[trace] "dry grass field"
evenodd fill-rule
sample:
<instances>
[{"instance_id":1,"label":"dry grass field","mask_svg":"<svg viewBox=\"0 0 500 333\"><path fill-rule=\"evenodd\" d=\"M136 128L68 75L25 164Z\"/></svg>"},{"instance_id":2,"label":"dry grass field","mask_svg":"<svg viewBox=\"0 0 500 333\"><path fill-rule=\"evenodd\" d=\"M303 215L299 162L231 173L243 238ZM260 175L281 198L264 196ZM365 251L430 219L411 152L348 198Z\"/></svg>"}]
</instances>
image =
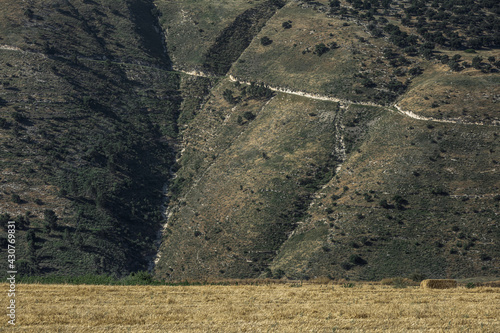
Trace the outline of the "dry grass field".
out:
<instances>
[{"instance_id":1,"label":"dry grass field","mask_svg":"<svg viewBox=\"0 0 500 333\"><path fill-rule=\"evenodd\" d=\"M296 287L290 284L249 286L128 286L61 285L18 284L17 288L18 322L14 328L8 327L6 315L0 331L13 332L332 332L346 331L359 332L500 332L500 289L483 287L471 289L425 290L415 287L396 289L391 286L360 284L347 288L340 285L322 285L306 284ZM7 305L6 292L2 303ZM4 283L2 290L8 289Z\"/></svg>"}]
</instances>

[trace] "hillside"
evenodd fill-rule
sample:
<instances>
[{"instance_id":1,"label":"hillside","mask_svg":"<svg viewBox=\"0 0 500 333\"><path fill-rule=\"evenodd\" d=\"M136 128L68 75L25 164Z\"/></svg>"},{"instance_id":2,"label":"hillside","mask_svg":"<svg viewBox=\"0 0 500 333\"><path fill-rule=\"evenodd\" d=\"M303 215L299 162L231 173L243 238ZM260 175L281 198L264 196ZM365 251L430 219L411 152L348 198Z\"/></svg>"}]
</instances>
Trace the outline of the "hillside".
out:
<instances>
[{"instance_id":1,"label":"hillside","mask_svg":"<svg viewBox=\"0 0 500 333\"><path fill-rule=\"evenodd\" d=\"M500 67L498 3L486 0L442 1L294 1L260 0L253 1L77 0L47 2L35 0L21 4L6 0L0 15L0 140L2 173L0 180L0 223L15 219L18 227L19 269L22 275L79 275L85 273L123 275L150 267L156 254L155 277L169 280L270 277L304 279L320 276L369 280L392 276L421 277L457 277L492 276L499 275L500 231L498 224L500 197L499 185ZM6 229L0 239L6 245Z\"/></svg>"},{"instance_id":2,"label":"hillside","mask_svg":"<svg viewBox=\"0 0 500 333\"><path fill-rule=\"evenodd\" d=\"M156 272L159 277L177 280L188 278L265 277L311 278L317 276L336 278L377 279L388 276L410 276L455 277L498 274L498 210L499 179L496 170L498 159L498 68L483 63L453 71L439 59L447 54L465 66L478 56L483 59L499 55L498 49L482 47L474 52L465 48L452 49L446 45L433 44L430 58L422 45L415 53L395 45L385 27L391 24L417 36L416 27L402 25L398 16L400 7L393 4L388 14L379 12L377 34L360 12L338 13L350 5L342 2L340 9L331 8L327 2L290 1L270 18L227 72L236 84L222 80L212 91L210 97L183 132L183 149L175 182L183 186L170 208ZM261 101L247 94L248 82L260 82L278 92ZM222 74L203 70L201 59L184 69L207 75ZM193 24L202 26L203 18L193 13ZM420 35L417 42L430 48L426 40ZM246 111L252 113L251 119L242 118Z\"/></svg>"},{"instance_id":3,"label":"hillside","mask_svg":"<svg viewBox=\"0 0 500 333\"><path fill-rule=\"evenodd\" d=\"M168 71L171 65L162 45L162 36L152 28L156 18L151 15L151 3L139 1L105 1L99 2L57 1L48 6L43 1L33 1L20 6L18 2L5 1L1 14L0 45L1 63L1 162L2 166L0 203L3 227L8 219L17 220L18 267L21 274L79 274L88 273L121 275L147 267L146 257L156 250L151 246L161 222L162 188L168 177L168 167L174 155L167 139L177 137L176 121L180 99L178 75ZM6 238L2 237L2 250L6 250Z\"/></svg>"}]
</instances>

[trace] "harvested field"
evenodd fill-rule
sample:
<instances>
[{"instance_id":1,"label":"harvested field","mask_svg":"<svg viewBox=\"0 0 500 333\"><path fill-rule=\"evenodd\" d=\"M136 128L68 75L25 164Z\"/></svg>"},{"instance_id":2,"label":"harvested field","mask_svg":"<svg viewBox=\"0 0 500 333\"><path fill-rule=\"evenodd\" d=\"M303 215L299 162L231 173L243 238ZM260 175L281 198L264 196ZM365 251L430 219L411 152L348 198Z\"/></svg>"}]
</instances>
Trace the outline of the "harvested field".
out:
<instances>
[{"instance_id":1,"label":"harvested field","mask_svg":"<svg viewBox=\"0 0 500 333\"><path fill-rule=\"evenodd\" d=\"M18 284L16 297L18 322L14 328L8 326L6 316L0 331L15 332L248 332L335 332L343 331L398 332L456 332L467 331L500 332L500 290L486 287L467 289L462 287L445 290L427 290L414 287L399 289L388 286L362 284L328 285L291 284L251 286L128 286L62 285L28 285ZM2 304L7 304L6 293ZM3 290L9 289L4 283Z\"/></svg>"}]
</instances>

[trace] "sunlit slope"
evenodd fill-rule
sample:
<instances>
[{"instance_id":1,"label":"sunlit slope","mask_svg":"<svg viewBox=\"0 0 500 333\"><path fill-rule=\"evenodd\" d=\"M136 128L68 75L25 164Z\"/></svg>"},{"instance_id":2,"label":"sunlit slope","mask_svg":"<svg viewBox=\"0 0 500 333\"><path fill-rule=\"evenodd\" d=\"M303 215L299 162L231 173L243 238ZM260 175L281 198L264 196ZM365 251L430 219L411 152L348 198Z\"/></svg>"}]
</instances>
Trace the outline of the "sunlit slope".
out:
<instances>
[{"instance_id":1,"label":"sunlit slope","mask_svg":"<svg viewBox=\"0 0 500 333\"><path fill-rule=\"evenodd\" d=\"M215 96L191 123L195 131L185 133L188 144L180 162L179 177L183 177L184 188L180 193L180 204L176 207L165 231L160 260L156 270L158 276L173 279L213 277L255 277L261 275L280 246L301 221L315 190L323 183L329 180L337 164L336 120L339 115L336 103L317 101L301 97L279 94L267 101L249 100L235 106L228 105L226 101L220 99L220 92L230 88L237 92L233 84L224 83L213 92ZM189 176L192 169L197 169L196 175ZM250 111L255 118L247 116Z\"/></svg>"},{"instance_id":2,"label":"sunlit slope","mask_svg":"<svg viewBox=\"0 0 500 333\"><path fill-rule=\"evenodd\" d=\"M498 120L498 91L499 79L498 70L487 71L488 59L498 59L500 55L498 49L483 50L471 53L464 50L452 50L433 44L433 59L426 58L416 53L426 45L422 37L417 37L416 28L403 26L391 16L378 14L378 23L360 20L351 15L327 15L328 6L309 5L304 2L290 2L271 18L230 70L230 74L242 80L263 82L275 87L332 96L353 101L370 101L384 106L399 101L400 106L419 115L441 119L453 118L476 122ZM421 44L415 44L415 53L399 47L390 42L390 34L385 30L390 25L397 26L405 33L412 35ZM459 71L452 71L447 62L455 56ZM482 58L482 69L471 66L475 57ZM264 37L271 41L263 43Z\"/></svg>"},{"instance_id":3,"label":"sunlit slope","mask_svg":"<svg viewBox=\"0 0 500 333\"><path fill-rule=\"evenodd\" d=\"M415 79L408 92L402 96L397 104L404 110L410 110L415 114L438 119L450 120L499 125L500 121L500 107L499 103L500 93L500 75L496 72L487 74L473 68L466 69L461 72L451 72L447 66L440 64L434 64L421 76Z\"/></svg>"},{"instance_id":4,"label":"sunlit slope","mask_svg":"<svg viewBox=\"0 0 500 333\"><path fill-rule=\"evenodd\" d=\"M188 70L202 70L206 72L215 72L222 75L238 57L255 35L280 6L287 1L271 0L246 1L242 0L176 1L155 0L155 4L161 13L160 22L164 30L169 52L177 68ZM222 63L223 70L218 69L218 63Z\"/></svg>"},{"instance_id":5,"label":"sunlit slope","mask_svg":"<svg viewBox=\"0 0 500 333\"><path fill-rule=\"evenodd\" d=\"M355 101L373 101L382 104L394 100L393 93L386 87L393 76L395 69L383 60L383 49L392 46L382 38L371 38L365 27L353 21L330 17L325 13L297 2L290 2L270 20L230 70L230 74L247 81L261 81L273 86L312 93L317 93ZM415 57L409 57L406 67L411 68L419 65L422 61ZM261 40L264 36L273 41L268 45L263 45ZM406 74L396 79L404 83L410 76ZM318 47L322 44L329 50L321 54ZM289 29L283 26L287 21L290 25ZM367 79L371 80L373 84L367 84Z\"/></svg>"},{"instance_id":6,"label":"sunlit slope","mask_svg":"<svg viewBox=\"0 0 500 333\"><path fill-rule=\"evenodd\" d=\"M499 153L494 147L499 147L497 129L493 127L444 124L413 120L386 110L380 117L371 122L362 142L358 142L348 156L340 171L324 189L320 190L308 212L311 218L284 243L271 267L273 271L281 269L289 276L300 278L317 276L348 277L356 279L374 279L390 276L410 276L418 273L430 277L450 277L498 274L499 228L495 222L498 216L500 179L497 172ZM364 123L368 109L350 107L345 114L345 141L349 142L349 131Z\"/></svg>"}]
</instances>

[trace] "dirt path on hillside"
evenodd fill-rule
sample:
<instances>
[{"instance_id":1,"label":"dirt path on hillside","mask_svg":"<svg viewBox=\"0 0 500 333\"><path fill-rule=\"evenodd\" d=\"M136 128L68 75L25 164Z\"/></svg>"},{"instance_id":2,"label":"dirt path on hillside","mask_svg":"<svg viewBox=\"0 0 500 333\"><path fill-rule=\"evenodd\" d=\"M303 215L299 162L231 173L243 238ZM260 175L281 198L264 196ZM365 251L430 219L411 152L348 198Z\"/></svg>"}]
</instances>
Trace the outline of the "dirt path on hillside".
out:
<instances>
[{"instance_id":1,"label":"dirt path on hillside","mask_svg":"<svg viewBox=\"0 0 500 333\"><path fill-rule=\"evenodd\" d=\"M387 106L369 102L361 102L342 99L335 97L301 91L296 91L288 89L266 85L270 89L273 91L300 96L317 100L328 101L339 103L346 105L353 105L372 106L385 108L394 111L394 109L399 113L410 118L417 120L444 123L468 125L487 126L498 126L500 125L498 121L494 121L490 124L486 124L482 122L468 122L458 118L450 119L440 119L418 115L410 111L404 110L396 103L391 106ZM174 68L173 73L182 73L187 75L199 77L214 78L219 76L209 74L201 71L195 70L190 71ZM0 50L5 50L42 55L46 57L48 56L41 52L23 50L14 46L4 45L0 45ZM250 82L236 78L231 75L227 75L230 81L242 84L250 85ZM103 59L99 57L77 57L80 59L94 61L103 61ZM136 65L158 68L158 66L141 63L137 63ZM114 63L135 64L133 63L127 62L113 61Z\"/></svg>"},{"instance_id":2,"label":"dirt path on hillside","mask_svg":"<svg viewBox=\"0 0 500 333\"><path fill-rule=\"evenodd\" d=\"M317 100L336 102L345 105L354 105L371 106L384 108L392 111L396 111L405 116L416 120L456 124L470 125L487 126L496 126L500 125L495 121L491 124L486 124L482 122L469 122L459 119L440 119L429 117L421 116L409 111L404 110L396 103L389 107L371 102L364 102L352 101L335 97L318 94L314 94L302 91L296 91L288 89L266 85L270 90L283 93L300 96ZM177 71L188 75L202 77L213 78L214 76L205 73L201 71L187 71L178 69ZM241 84L250 85L250 82L236 78L232 75L228 75L229 80L232 82L237 82Z\"/></svg>"}]
</instances>

